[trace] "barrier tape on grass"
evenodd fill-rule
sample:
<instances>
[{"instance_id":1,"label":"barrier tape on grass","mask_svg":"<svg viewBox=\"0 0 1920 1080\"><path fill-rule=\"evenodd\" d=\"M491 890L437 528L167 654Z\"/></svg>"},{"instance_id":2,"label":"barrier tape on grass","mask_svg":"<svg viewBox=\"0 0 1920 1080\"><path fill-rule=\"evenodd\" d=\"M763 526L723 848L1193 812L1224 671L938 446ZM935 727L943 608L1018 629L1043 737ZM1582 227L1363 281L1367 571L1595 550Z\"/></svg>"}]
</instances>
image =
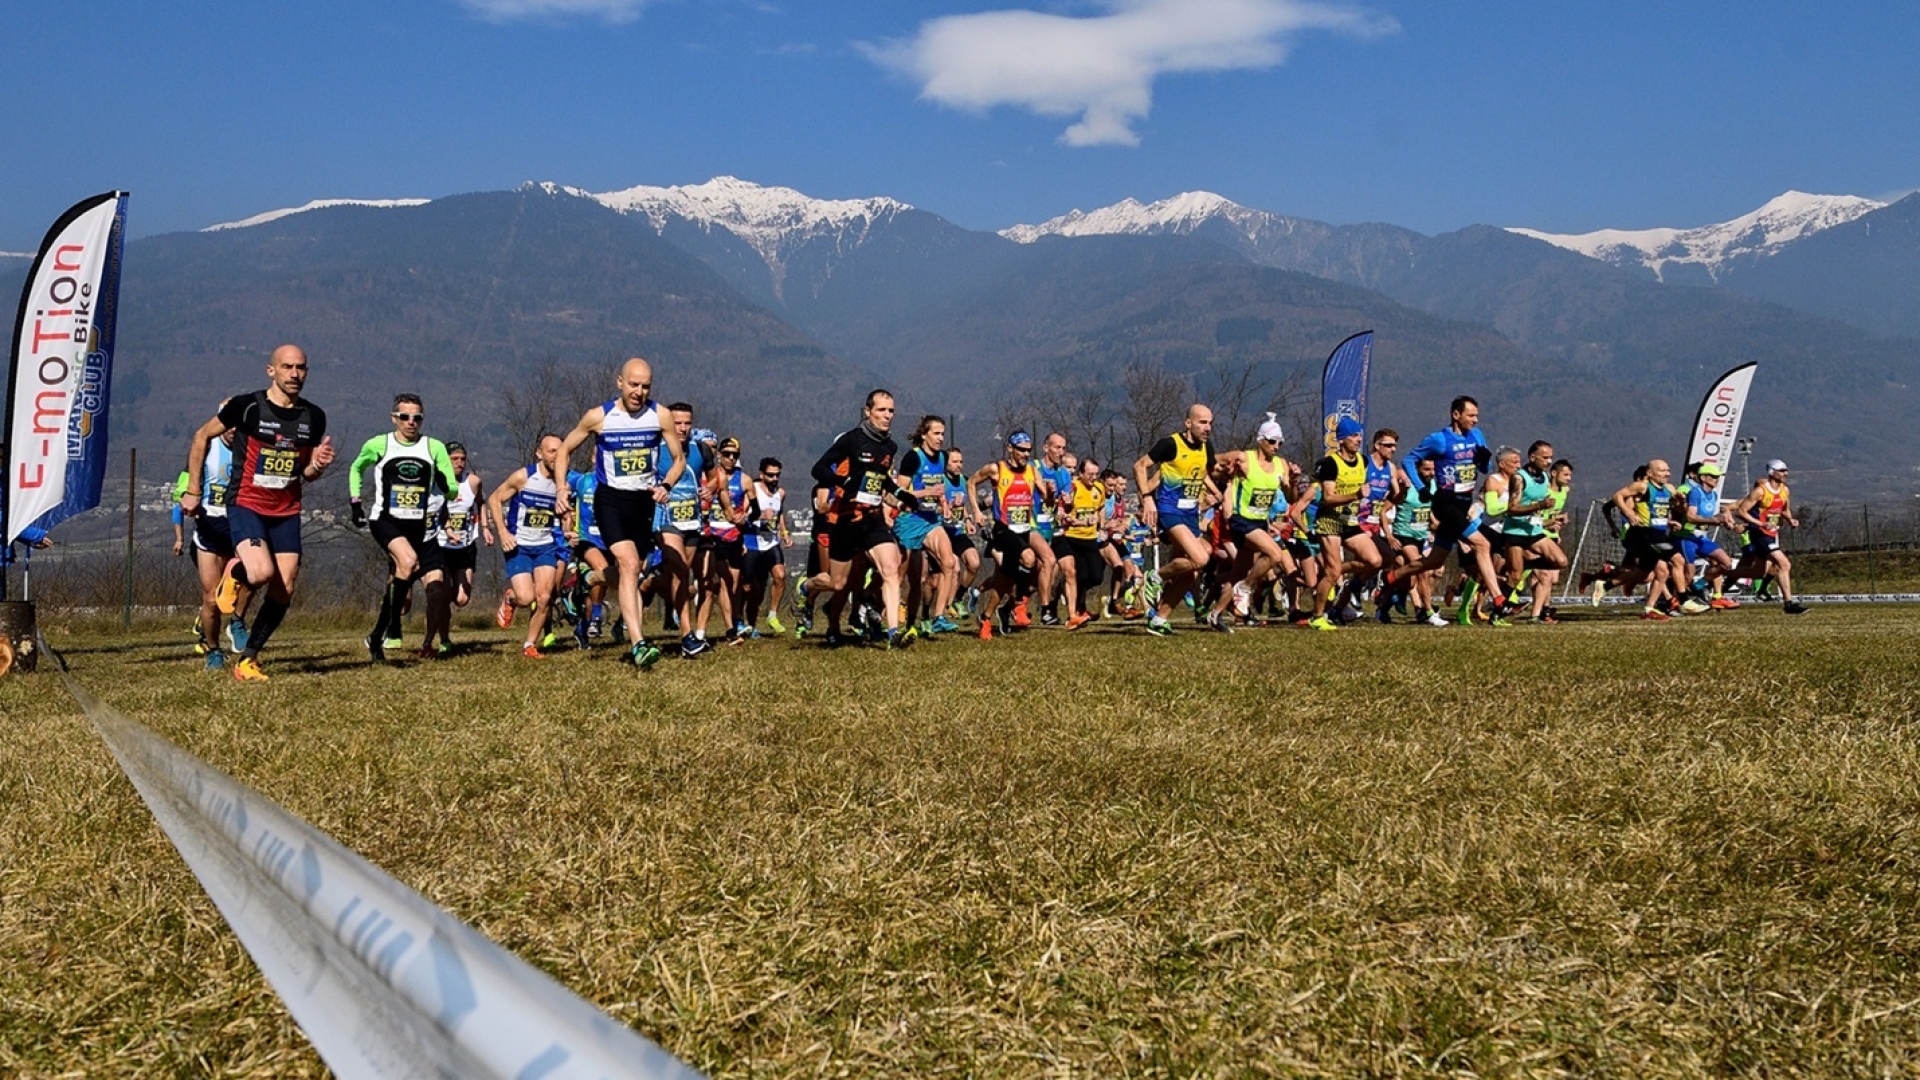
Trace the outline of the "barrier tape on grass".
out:
<instances>
[{"instance_id":1,"label":"barrier tape on grass","mask_svg":"<svg viewBox=\"0 0 1920 1080\"><path fill-rule=\"evenodd\" d=\"M1866 594L1804 594L1796 596L1796 600L1805 604L1862 603L1909 603L1920 602L1920 593L1881 593ZM1629 597L1610 593L1601 599L1600 606L1640 605L1645 603L1644 595ZM1562 606L1576 606L1593 603L1584 593L1556 598ZM1751 595L1743 595L1739 601L1743 607L1765 607L1779 604L1779 599L1767 600L1754 599Z\"/></svg>"},{"instance_id":2,"label":"barrier tape on grass","mask_svg":"<svg viewBox=\"0 0 1920 1080\"><path fill-rule=\"evenodd\" d=\"M98 700L77 685L61 664L62 678L161 826L330 1069L342 1078L513 1078L517 1080L698 1078L700 1074L291 813Z\"/></svg>"}]
</instances>

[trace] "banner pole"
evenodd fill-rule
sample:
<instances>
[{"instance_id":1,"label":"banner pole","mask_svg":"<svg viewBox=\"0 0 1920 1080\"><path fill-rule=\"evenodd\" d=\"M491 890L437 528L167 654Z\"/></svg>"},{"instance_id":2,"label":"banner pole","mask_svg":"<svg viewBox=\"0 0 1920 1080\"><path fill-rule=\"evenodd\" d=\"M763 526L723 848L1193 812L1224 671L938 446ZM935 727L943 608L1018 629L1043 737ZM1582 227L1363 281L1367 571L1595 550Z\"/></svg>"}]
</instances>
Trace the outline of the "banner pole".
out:
<instances>
[{"instance_id":1,"label":"banner pole","mask_svg":"<svg viewBox=\"0 0 1920 1080\"><path fill-rule=\"evenodd\" d=\"M1567 599L1574 595L1575 584L1579 573L1580 562L1593 514L1591 502L1589 508L1583 516L1575 550L1567 573L1562 580L1561 599Z\"/></svg>"},{"instance_id":2,"label":"banner pole","mask_svg":"<svg viewBox=\"0 0 1920 1080\"><path fill-rule=\"evenodd\" d=\"M124 569L123 630L130 630L132 605L135 508L137 499L137 446L130 449L129 468L129 491Z\"/></svg>"}]
</instances>

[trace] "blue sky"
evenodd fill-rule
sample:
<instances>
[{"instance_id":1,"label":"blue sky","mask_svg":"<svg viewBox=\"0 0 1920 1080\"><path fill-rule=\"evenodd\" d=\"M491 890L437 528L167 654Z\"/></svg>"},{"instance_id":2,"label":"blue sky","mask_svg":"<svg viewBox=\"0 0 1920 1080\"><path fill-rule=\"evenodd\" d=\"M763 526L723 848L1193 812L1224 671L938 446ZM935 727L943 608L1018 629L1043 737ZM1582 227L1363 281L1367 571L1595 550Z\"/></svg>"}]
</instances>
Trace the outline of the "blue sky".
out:
<instances>
[{"instance_id":1,"label":"blue sky","mask_svg":"<svg viewBox=\"0 0 1920 1080\"><path fill-rule=\"evenodd\" d=\"M892 195L972 228L997 228L1118 201L1206 188L1251 206L1338 223L1385 221L1433 233L1484 222L1557 231L1699 225L1731 218L1788 189L1885 198L1920 186L1920 6L1902 4L1385 2L1364 5L1290 0L994 0L874 3L751 0L334 0L330 3L11 0L0 28L5 169L0 170L0 251L30 250L60 210L84 195L120 185L133 191L133 235L196 228L318 198L432 197L548 179L598 191L732 175L828 198Z\"/></svg>"}]
</instances>

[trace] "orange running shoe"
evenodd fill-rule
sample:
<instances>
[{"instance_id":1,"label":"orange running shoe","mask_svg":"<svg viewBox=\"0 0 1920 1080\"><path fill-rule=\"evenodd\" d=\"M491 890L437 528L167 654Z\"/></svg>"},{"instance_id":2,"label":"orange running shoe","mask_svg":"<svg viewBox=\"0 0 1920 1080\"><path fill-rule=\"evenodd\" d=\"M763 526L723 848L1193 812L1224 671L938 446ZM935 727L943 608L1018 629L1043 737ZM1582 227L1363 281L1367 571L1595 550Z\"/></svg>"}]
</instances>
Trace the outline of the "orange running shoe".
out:
<instances>
[{"instance_id":1,"label":"orange running shoe","mask_svg":"<svg viewBox=\"0 0 1920 1080\"><path fill-rule=\"evenodd\" d=\"M536 644L531 642L527 642L523 646L521 654L524 658L535 659L543 659L544 655Z\"/></svg>"},{"instance_id":2,"label":"orange running shoe","mask_svg":"<svg viewBox=\"0 0 1920 1080\"><path fill-rule=\"evenodd\" d=\"M504 596L500 605L496 612L496 623L502 629L510 629L513 623L514 607L512 595L509 593Z\"/></svg>"},{"instance_id":3,"label":"orange running shoe","mask_svg":"<svg viewBox=\"0 0 1920 1080\"><path fill-rule=\"evenodd\" d=\"M1022 600L1013 607L1012 624L1016 627L1025 628L1031 626L1031 617L1028 610L1028 601Z\"/></svg>"}]
</instances>

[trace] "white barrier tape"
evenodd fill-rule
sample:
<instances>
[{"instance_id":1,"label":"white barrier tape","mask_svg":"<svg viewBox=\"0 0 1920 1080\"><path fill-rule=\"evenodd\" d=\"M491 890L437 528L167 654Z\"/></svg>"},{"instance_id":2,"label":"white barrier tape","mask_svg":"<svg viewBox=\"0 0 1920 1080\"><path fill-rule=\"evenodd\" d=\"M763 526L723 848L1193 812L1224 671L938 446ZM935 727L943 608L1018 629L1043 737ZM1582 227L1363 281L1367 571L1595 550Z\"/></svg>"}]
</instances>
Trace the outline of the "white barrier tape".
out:
<instances>
[{"instance_id":1,"label":"white barrier tape","mask_svg":"<svg viewBox=\"0 0 1920 1080\"><path fill-rule=\"evenodd\" d=\"M1808 604L1851 603L1920 603L1920 593L1881 593L1855 594L1804 594L1794 597L1797 601ZM1601 599L1600 606L1643 605L1645 601L1644 595L1628 597L1610 593ZM1575 607L1594 603L1589 595L1583 594L1555 597L1561 607ZM1742 607L1765 607L1777 604L1778 600L1758 600L1749 595L1744 595L1738 599Z\"/></svg>"},{"instance_id":2,"label":"white barrier tape","mask_svg":"<svg viewBox=\"0 0 1920 1080\"><path fill-rule=\"evenodd\" d=\"M511 1078L515 1080L700 1078L700 1074L297 817L86 693L63 672L66 683L162 827L330 1069L341 1078Z\"/></svg>"}]
</instances>

